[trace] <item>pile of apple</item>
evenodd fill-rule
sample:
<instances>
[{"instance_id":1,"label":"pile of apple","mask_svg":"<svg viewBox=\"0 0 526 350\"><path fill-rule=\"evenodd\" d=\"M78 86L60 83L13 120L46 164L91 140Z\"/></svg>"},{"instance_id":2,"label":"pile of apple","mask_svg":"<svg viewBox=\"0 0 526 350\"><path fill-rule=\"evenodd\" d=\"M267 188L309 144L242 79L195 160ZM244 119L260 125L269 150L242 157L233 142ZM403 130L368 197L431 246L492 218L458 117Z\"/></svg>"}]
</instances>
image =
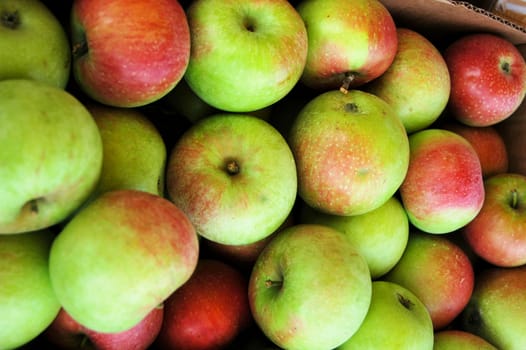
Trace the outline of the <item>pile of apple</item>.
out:
<instances>
[{"instance_id":1,"label":"pile of apple","mask_svg":"<svg viewBox=\"0 0 526 350\"><path fill-rule=\"evenodd\" d=\"M59 349L429 349L526 349L526 174L509 172L508 152L497 126L515 113L526 95L526 63L515 45L494 33L466 33L439 45L414 28L398 26L388 9L378 0L236 0L74 0L70 1L2 0L0 12L0 350L52 347Z\"/></svg>"}]
</instances>

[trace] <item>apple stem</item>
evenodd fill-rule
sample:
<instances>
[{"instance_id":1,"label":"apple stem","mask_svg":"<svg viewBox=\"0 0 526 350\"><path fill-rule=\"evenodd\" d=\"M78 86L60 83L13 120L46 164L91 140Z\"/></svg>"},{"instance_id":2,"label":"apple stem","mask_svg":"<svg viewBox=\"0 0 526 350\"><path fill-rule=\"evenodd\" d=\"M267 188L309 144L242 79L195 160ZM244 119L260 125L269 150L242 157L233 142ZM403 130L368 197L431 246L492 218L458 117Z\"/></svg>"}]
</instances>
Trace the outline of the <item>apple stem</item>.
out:
<instances>
[{"instance_id":1,"label":"apple stem","mask_svg":"<svg viewBox=\"0 0 526 350\"><path fill-rule=\"evenodd\" d=\"M402 295L397 293L397 297L399 301L405 308L409 310L413 308L414 305L412 301L406 298Z\"/></svg>"},{"instance_id":2,"label":"apple stem","mask_svg":"<svg viewBox=\"0 0 526 350\"><path fill-rule=\"evenodd\" d=\"M83 41L79 43L75 43L72 47L72 54L75 58L76 57L82 56L88 52L88 48L87 43L86 41Z\"/></svg>"},{"instance_id":3,"label":"apple stem","mask_svg":"<svg viewBox=\"0 0 526 350\"><path fill-rule=\"evenodd\" d=\"M340 92L347 94L349 90L351 84L354 80L356 76L355 75L354 73L350 72L346 72L340 88Z\"/></svg>"},{"instance_id":4,"label":"apple stem","mask_svg":"<svg viewBox=\"0 0 526 350\"><path fill-rule=\"evenodd\" d=\"M4 27L6 27L10 29L16 29L20 24L20 16L18 12L19 11L9 12L6 11L1 14L0 21Z\"/></svg>"},{"instance_id":5,"label":"apple stem","mask_svg":"<svg viewBox=\"0 0 526 350\"><path fill-rule=\"evenodd\" d=\"M510 204L512 208L516 209L518 206L518 193L516 189L513 189L511 192L511 202Z\"/></svg>"},{"instance_id":6,"label":"apple stem","mask_svg":"<svg viewBox=\"0 0 526 350\"><path fill-rule=\"evenodd\" d=\"M283 283L281 282L283 281L274 281L269 279L265 281L265 285L267 288L276 287L281 287Z\"/></svg>"},{"instance_id":7,"label":"apple stem","mask_svg":"<svg viewBox=\"0 0 526 350\"><path fill-rule=\"evenodd\" d=\"M240 167L238 163L234 160L229 160L226 164L226 171L231 175L235 175L239 173L240 171Z\"/></svg>"}]
</instances>

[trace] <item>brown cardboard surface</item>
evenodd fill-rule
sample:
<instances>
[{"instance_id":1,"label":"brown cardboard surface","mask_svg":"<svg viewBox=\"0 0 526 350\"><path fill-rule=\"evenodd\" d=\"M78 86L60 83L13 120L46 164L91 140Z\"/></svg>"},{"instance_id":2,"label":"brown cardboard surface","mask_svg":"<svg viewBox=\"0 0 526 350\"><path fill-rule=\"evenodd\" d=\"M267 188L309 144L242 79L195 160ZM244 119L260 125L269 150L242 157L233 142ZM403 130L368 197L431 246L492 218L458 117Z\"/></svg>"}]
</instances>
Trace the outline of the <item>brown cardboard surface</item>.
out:
<instances>
[{"instance_id":1,"label":"brown cardboard surface","mask_svg":"<svg viewBox=\"0 0 526 350\"><path fill-rule=\"evenodd\" d=\"M389 10L398 26L405 26L419 31L433 41L439 47L448 43L460 35L472 32L490 32L504 36L515 44L526 44L526 28L497 15L489 11L465 1L437 0L413 0L409 1L395 0L380 0Z\"/></svg>"}]
</instances>

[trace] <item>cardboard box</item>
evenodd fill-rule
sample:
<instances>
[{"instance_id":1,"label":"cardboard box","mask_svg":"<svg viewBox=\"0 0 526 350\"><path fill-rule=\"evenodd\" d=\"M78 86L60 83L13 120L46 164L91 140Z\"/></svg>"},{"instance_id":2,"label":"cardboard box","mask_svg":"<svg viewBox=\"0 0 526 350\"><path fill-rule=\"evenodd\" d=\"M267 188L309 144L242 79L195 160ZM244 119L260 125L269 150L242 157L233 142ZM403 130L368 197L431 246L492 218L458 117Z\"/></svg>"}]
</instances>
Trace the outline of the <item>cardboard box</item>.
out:
<instances>
[{"instance_id":1,"label":"cardboard box","mask_svg":"<svg viewBox=\"0 0 526 350\"><path fill-rule=\"evenodd\" d=\"M380 0L388 8L395 20L397 26L404 26L418 31L429 39L440 49L444 48L455 39L465 34L479 32L487 32L497 34L506 38L516 45L526 58L526 27L476 5L472 2L444 0L414 0L410 1L392 0ZM511 117L495 126L505 139L510 161L509 171L526 174L526 100ZM479 1L479 6L488 6L488 1Z\"/></svg>"},{"instance_id":2,"label":"cardboard box","mask_svg":"<svg viewBox=\"0 0 526 350\"><path fill-rule=\"evenodd\" d=\"M508 19L513 22L517 23L517 24L522 26L526 26L526 1L522 0L493 0L488 6L488 10L498 15Z\"/></svg>"}]
</instances>

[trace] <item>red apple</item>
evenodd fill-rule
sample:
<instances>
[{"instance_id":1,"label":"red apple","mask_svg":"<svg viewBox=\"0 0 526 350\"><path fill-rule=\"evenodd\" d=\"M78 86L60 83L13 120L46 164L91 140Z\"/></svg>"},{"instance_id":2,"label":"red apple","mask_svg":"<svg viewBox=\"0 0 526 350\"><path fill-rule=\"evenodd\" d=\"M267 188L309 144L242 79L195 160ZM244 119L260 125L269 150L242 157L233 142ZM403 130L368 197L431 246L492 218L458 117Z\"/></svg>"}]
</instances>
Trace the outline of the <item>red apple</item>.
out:
<instances>
[{"instance_id":1,"label":"red apple","mask_svg":"<svg viewBox=\"0 0 526 350\"><path fill-rule=\"evenodd\" d=\"M475 278L473 267L469 258L462 249L444 236L435 235L414 231L410 234L406 249L400 260L383 279L400 284L411 291L424 303L430 314L434 329L442 329L449 325L462 311L469 301L473 290Z\"/></svg>"},{"instance_id":2,"label":"red apple","mask_svg":"<svg viewBox=\"0 0 526 350\"><path fill-rule=\"evenodd\" d=\"M181 79L188 65L190 53L190 36L188 23L184 10L177 0L74 0L72 8L72 20L73 74L82 91L97 101L110 105L121 107L132 107L146 105L166 95Z\"/></svg>"},{"instance_id":3,"label":"red apple","mask_svg":"<svg viewBox=\"0 0 526 350\"><path fill-rule=\"evenodd\" d=\"M396 54L398 43L395 23L390 13L384 5L378 0L303 0L296 6L306 25L308 37L308 51L307 60L301 80L307 86L319 89L336 89L341 88L345 91L351 88L359 86L378 77L386 71L393 61Z\"/></svg>"},{"instance_id":4,"label":"red apple","mask_svg":"<svg viewBox=\"0 0 526 350\"><path fill-rule=\"evenodd\" d=\"M219 260L211 259L200 259L193 275L186 283L166 299L164 306L164 318L163 325L159 334L157 344L161 350L169 349L202 350L208 349L213 350L222 349L229 345L241 331L247 328L252 322L248 299L248 280L242 273L233 267Z\"/></svg>"},{"instance_id":5,"label":"red apple","mask_svg":"<svg viewBox=\"0 0 526 350\"><path fill-rule=\"evenodd\" d=\"M458 120L468 125L477 126L486 126L495 124L509 117L520 105L526 93L526 63L518 48L505 38L490 33L476 33L463 36L451 43L444 51L444 56L450 72L451 82L451 94L449 102L449 109Z\"/></svg>"},{"instance_id":6,"label":"red apple","mask_svg":"<svg viewBox=\"0 0 526 350\"><path fill-rule=\"evenodd\" d=\"M410 159L407 174L400 188L401 199L411 223L419 229L426 232L440 234L452 232L462 227L472 220L478 213L484 201L484 190L481 166L477 154L471 145L466 139L455 133L444 129L424 129L409 135L410 151Z\"/></svg>"},{"instance_id":7,"label":"red apple","mask_svg":"<svg viewBox=\"0 0 526 350\"><path fill-rule=\"evenodd\" d=\"M479 158L481 165L483 178L486 178L499 173L503 173L508 171L509 159L505 142L502 136L494 126L478 127L471 126L455 121L444 124L443 128L454 132L464 137L474 148Z\"/></svg>"},{"instance_id":8,"label":"red apple","mask_svg":"<svg viewBox=\"0 0 526 350\"><path fill-rule=\"evenodd\" d=\"M57 349L66 350L89 349L98 350L140 350L147 349L155 340L161 328L163 320L163 307L158 307L149 312L145 318L136 325L125 331L114 333L104 333L95 331L88 328L79 323L74 319L62 308L52 323L45 331L43 336L48 343Z\"/></svg>"},{"instance_id":9,"label":"red apple","mask_svg":"<svg viewBox=\"0 0 526 350\"><path fill-rule=\"evenodd\" d=\"M526 264L526 209L524 205L526 201L526 175L511 173L503 173L492 176L484 181L486 195L483 207L477 216L467 225L462 229L467 242L476 254L491 264L504 267L511 267Z\"/></svg>"}]
</instances>

